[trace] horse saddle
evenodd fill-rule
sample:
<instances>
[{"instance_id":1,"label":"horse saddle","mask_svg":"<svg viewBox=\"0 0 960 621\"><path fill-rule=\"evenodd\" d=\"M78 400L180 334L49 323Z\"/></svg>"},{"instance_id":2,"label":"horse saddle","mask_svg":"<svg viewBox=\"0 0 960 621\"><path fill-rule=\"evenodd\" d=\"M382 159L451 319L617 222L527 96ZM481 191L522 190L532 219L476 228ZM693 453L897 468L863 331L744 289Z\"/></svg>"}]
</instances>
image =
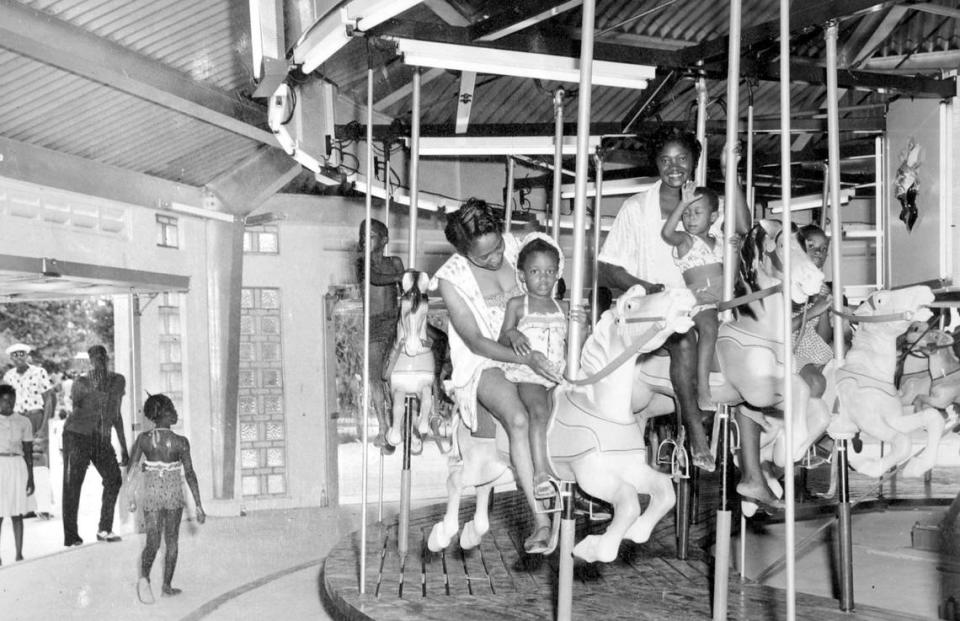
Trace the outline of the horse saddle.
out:
<instances>
[{"instance_id":1,"label":"horse saddle","mask_svg":"<svg viewBox=\"0 0 960 621\"><path fill-rule=\"evenodd\" d=\"M575 461L592 452L632 454L645 453L645 439L639 426L632 417L628 422L611 421L579 404L572 398L576 393L572 391L557 391L554 396L557 401L548 430L549 457L555 471L562 479L574 478L569 470L569 463Z\"/></svg>"}]
</instances>

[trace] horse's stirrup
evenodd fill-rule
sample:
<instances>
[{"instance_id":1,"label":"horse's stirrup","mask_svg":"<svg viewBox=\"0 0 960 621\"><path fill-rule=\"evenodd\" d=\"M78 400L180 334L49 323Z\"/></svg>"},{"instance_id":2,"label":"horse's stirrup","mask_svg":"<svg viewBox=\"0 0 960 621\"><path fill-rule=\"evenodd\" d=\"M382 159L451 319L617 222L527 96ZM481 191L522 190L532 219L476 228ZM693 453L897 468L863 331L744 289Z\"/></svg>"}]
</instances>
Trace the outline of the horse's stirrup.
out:
<instances>
[{"instance_id":1,"label":"horse's stirrup","mask_svg":"<svg viewBox=\"0 0 960 621\"><path fill-rule=\"evenodd\" d=\"M672 455L671 464L671 474L674 480L690 479L690 459L687 451L683 444L676 444Z\"/></svg>"}]
</instances>

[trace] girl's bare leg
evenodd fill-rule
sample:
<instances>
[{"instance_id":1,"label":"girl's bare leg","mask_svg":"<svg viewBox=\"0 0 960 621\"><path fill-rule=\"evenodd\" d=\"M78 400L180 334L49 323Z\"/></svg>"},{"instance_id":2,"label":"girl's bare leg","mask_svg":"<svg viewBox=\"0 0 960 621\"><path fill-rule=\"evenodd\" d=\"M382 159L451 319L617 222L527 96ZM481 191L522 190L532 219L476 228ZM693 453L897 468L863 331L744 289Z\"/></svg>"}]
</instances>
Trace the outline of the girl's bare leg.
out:
<instances>
[{"instance_id":1,"label":"girl's bare leg","mask_svg":"<svg viewBox=\"0 0 960 621\"><path fill-rule=\"evenodd\" d=\"M160 545L161 536L160 527L160 511L145 511L143 513L146 535L146 542L141 555L141 569L137 587L139 600L143 603L150 604L154 603L154 598L150 584L150 572Z\"/></svg>"},{"instance_id":2,"label":"girl's bare leg","mask_svg":"<svg viewBox=\"0 0 960 621\"><path fill-rule=\"evenodd\" d=\"M698 333L698 402L701 409L715 409L712 398L709 382L710 372L715 352L718 328L718 315L715 309L703 310L695 316L694 320Z\"/></svg>"},{"instance_id":3,"label":"girl's bare leg","mask_svg":"<svg viewBox=\"0 0 960 621\"><path fill-rule=\"evenodd\" d=\"M537 512L538 507L533 488L533 464L530 450L529 433L529 417L517 389L517 385L507 380L501 369L490 368L483 371L477 390L478 400L499 421L506 431L509 441L511 461L515 471L517 484L523 493L533 516L535 526L533 535L525 541L525 547L528 551L542 548L541 544L550 534L550 521L547 515Z\"/></svg>"},{"instance_id":4,"label":"girl's bare leg","mask_svg":"<svg viewBox=\"0 0 960 621\"><path fill-rule=\"evenodd\" d=\"M528 383L521 383L517 385L519 395L529 414L529 438L533 467L533 481L535 494L539 497L550 494L552 490L549 481L551 471L547 455L546 434L550 413L548 392L546 387L538 384Z\"/></svg>"},{"instance_id":5,"label":"girl's bare leg","mask_svg":"<svg viewBox=\"0 0 960 621\"><path fill-rule=\"evenodd\" d=\"M16 561L23 561L22 549L23 547L23 516L13 516L11 519L13 527L15 541Z\"/></svg>"},{"instance_id":6,"label":"girl's bare leg","mask_svg":"<svg viewBox=\"0 0 960 621\"><path fill-rule=\"evenodd\" d=\"M179 595L182 589L173 588L171 584L178 557L178 548L179 532L183 508L178 509L166 509L161 511L163 518L163 533L165 549L164 568L164 575L162 589L162 595L167 596Z\"/></svg>"}]
</instances>

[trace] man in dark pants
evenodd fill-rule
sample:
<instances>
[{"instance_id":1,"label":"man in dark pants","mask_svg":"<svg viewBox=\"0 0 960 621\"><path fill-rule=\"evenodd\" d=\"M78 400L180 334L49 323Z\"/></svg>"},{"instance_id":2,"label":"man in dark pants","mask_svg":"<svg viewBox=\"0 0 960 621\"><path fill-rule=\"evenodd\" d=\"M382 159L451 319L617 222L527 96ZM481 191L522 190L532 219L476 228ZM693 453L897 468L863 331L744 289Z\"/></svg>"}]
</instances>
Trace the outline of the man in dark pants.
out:
<instances>
[{"instance_id":1,"label":"man in dark pants","mask_svg":"<svg viewBox=\"0 0 960 621\"><path fill-rule=\"evenodd\" d=\"M116 429L122 453L120 465L126 466L129 458L120 409L125 389L125 377L107 370L108 356L105 347L97 345L87 350L92 367L91 371L75 380L72 389L73 411L65 421L63 434L64 466L63 489L63 522L65 547L81 545L83 541L78 532L77 516L81 490L87 469L92 461L103 481L100 521L97 536L98 541L117 542L121 538L112 532L115 506L122 482L122 477L111 441L112 430Z\"/></svg>"}]
</instances>

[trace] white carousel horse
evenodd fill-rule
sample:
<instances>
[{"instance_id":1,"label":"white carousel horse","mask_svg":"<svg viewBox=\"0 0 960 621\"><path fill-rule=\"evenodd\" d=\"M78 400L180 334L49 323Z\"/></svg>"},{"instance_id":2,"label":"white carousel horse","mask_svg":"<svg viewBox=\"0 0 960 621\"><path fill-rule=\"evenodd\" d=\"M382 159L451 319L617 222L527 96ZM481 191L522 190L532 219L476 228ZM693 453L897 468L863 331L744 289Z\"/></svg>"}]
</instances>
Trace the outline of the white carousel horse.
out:
<instances>
[{"instance_id":1,"label":"white carousel horse","mask_svg":"<svg viewBox=\"0 0 960 621\"><path fill-rule=\"evenodd\" d=\"M955 403L960 402L960 360L954 351L955 337L942 330L932 329L922 322L914 322L905 334L905 343L909 350L900 384L901 404L917 407L933 407L943 410Z\"/></svg>"},{"instance_id":2,"label":"white carousel horse","mask_svg":"<svg viewBox=\"0 0 960 621\"><path fill-rule=\"evenodd\" d=\"M400 316L398 323L396 340L389 361L384 370L384 379L389 381L393 403L393 420L386 437L388 443L396 447L402 440L402 424L407 394L417 396L420 402L417 430L421 436L430 432L429 421L433 408L433 389L435 378L435 361L427 331L428 298L426 293L429 277L426 273L410 270L404 273L401 283ZM415 436L411 440L414 454L421 450L421 440Z\"/></svg>"},{"instance_id":3,"label":"white carousel horse","mask_svg":"<svg viewBox=\"0 0 960 621\"><path fill-rule=\"evenodd\" d=\"M634 286L619 299L615 308L605 312L584 345L579 379L594 377L595 383L563 383L553 391L554 411L546 436L552 468L561 479L574 480L587 493L613 505L614 518L603 534L589 536L575 546L573 554L588 561L613 561L623 537L638 542L647 541L655 524L674 506L675 497L670 477L651 468L646 462L644 436L629 407L632 370L637 354L657 348L674 332L687 330L693 325L690 314L696 300L688 289L673 289L646 296L642 287ZM474 437L462 424L454 435L461 460L452 463L447 483L448 501L445 517L432 528L427 545L433 552L447 547L458 530L458 515L463 488L477 486L476 507L473 519L465 525L459 540L462 549L474 548L489 529L488 499L494 485L512 480L506 435L498 425L495 439ZM650 505L641 516L638 499L638 494L649 494Z\"/></svg>"},{"instance_id":4,"label":"white carousel horse","mask_svg":"<svg viewBox=\"0 0 960 621\"><path fill-rule=\"evenodd\" d=\"M927 321L932 313L926 306L935 299L928 286L914 286L901 289L872 292L853 314L853 321L860 319L849 350L840 368L830 364L823 370L828 385L824 397L827 403L833 403L837 416L830 424L829 433L838 438L850 437L858 430L890 445L891 449L882 457L870 457L866 451L848 453L850 465L859 472L875 478L912 458L912 444L908 434L918 429L925 429L927 433L926 447L907 464L903 471L904 476L920 476L933 467L942 434L947 422L937 409L929 406L929 398L921 400L919 409L901 403L901 397L894 385L897 337L909 328L912 321Z\"/></svg>"},{"instance_id":5,"label":"white carousel horse","mask_svg":"<svg viewBox=\"0 0 960 621\"><path fill-rule=\"evenodd\" d=\"M794 235L783 235L781 222L762 220L756 223L744 237L740 251L739 282L748 292L737 299L746 301L734 309L736 318L719 326L716 349L719 368L710 376L712 402L745 406L747 414L761 423L761 460L783 466L788 453L781 418L763 415L760 410L782 408L783 363L784 347L781 335L783 300L779 287L783 280L782 259L787 248L791 253L791 273L788 279L792 301L799 304L819 292L824 276L802 250ZM669 357L651 355L636 365L634 377L633 408L643 420L674 412L674 391L669 376ZM823 400L809 398L809 388L795 371L793 378L794 446L789 453L794 461L801 459L811 444L823 434L829 421L829 412Z\"/></svg>"}]
</instances>

